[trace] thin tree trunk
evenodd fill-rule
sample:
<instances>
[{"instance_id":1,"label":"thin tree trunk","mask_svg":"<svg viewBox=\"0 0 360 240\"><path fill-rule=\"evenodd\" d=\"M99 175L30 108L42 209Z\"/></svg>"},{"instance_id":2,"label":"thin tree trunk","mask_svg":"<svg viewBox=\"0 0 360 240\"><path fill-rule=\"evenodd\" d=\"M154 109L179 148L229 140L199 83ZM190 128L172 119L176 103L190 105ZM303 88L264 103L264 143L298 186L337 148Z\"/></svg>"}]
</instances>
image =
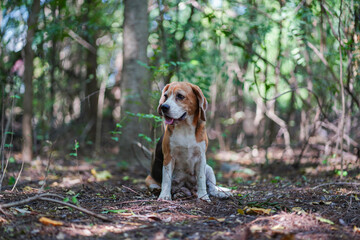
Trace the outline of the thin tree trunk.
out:
<instances>
[{"instance_id":1,"label":"thin tree trunk","mask_svg":"<svg viewBox=\"0 0 360 240\"><path fill-rule=\"evenodd\" d=\"M95 148L97 153L99 153L101 144L101 132L102 126L103 112L105 95L106 85L106 80L103 80L100 87L98 101L97 112L96 129Z\"/></svg>"},{"instance_id":2,"label":"thin tree trunk","mask_svg":"<svg viewBox=\"0 0 360 240\"><path fill-rule=\"evenodd\" d=\"M148 71L141 63L147 64L148 26L148 0L125 0L123 35L123 53L122 86L122 118L127 116L126 112L128 111L136 114L149 112L149 100L148 95L150 92L150 83L148 79ZM135 119L128 117L129 120L124 127L120 143L120 155L125 159L134 160L135 154L132 149L132 142L137 139L139 133L149 135L149 128L146 127L144 121L139 122L139 119Z\"/></svg>"},{"instance_id":3,"label":"thin tree trunk","mask_svg":"<svg viewBox=\"0 0 360 240\"><path fill-rule=\"evenodd\" d=\"M36 29L37 25L38 17L40 10L40 0L34 0L29 16L27 24L28 26L25 49L25 60L24 81L25 89L23 105L23 119L22 124L23 136L22 155L23 161L30 161L32 158L32 148L33 144L32 139L32 122L33 108L32 104L33 98L33 93L32 82L34 66L33 63L34 56L34 52L32 48L32 44Z\"/></svg>"}]
</instances>

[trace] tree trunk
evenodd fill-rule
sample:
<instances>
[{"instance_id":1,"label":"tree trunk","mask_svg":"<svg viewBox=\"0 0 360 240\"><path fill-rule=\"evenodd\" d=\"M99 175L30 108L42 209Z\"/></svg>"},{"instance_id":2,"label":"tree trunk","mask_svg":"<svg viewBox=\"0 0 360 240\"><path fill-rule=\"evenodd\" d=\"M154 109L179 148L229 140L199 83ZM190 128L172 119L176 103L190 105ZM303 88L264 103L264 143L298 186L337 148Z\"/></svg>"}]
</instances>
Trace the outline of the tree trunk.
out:
<instances>
[{"instance_id":1,"label":"tree trunk","mask_svg":"<svg viewBox=\"0 0 360 240\"><path fill-rule=\"evenodd\" d=\"M97 70L97 56L96 52L93 52L87 49L86 69L86 73L85 98L85 109L86 123L91 125L89 132L88 139L95 143L96 131L96 127L98 99L99 94L98 90L96 70ZM93 39L87 39L92 46L96 47L95 40L95 36L92 36Z\"/></svg>"},{"instance_id":2,"label":"tree trunk","mask_svg":"<svg viewBox=\"0 0 360 240\"><path fill-rule=\"evenodd\" d=\"M150 107L148 95L150 91L150 82L148 78L148 70L138 62L141 62L147 64L148 26L148 14L147 12L148 4L147 0L125 0L123 35L123 64L121 85L122 91L122 118L127 116L126 112L128 111L134 113L145 113L149 112ZM149 129L144 126L145 122L137 119L130 119L123 128L120 144L120 154L123 159L134 159L135 154L131 146L133 141L137 139L139 133L149 135Z\"/></svg>"},{"instance_id":3,"label":"tree trunk","mask_svg":"<svg viewBox=\"0 0 360 240\"><path fill-rule=\"evenodd\" d=\"M27 23L28 27L26 39L24 62L25 66L24 75L24 79L23 77L25 88L23 106L23 116L22 127L23 135L22 156L24 161L30 161L32 158L32 148L33 144L32 139L32 122L33 108L32 110L33 93L32 82L34 66L33 63L34 56L34 52L31 48L37 25L38 17L40 10L40 0L34 0L32 6Z\"/></svg>"},{"instance_id":4,"label":"tree trunk","mask_svg":"<svg viewBox=\"0 0 360 240\"><path fill-rule=\"evenodd\" d=\"M85 96L85 112L86 122L89 126L89 133L87 139L95 143L96 139L96 126L98 107L98 100L99 92L97 80L97 45L96 47L97 32L90 28L86 29L88 34L84 38L86 41L92 48L86 50L86 73ZM97 2L88 0L84 2L84 6L87 8L87 12L85 13L84 20L85 23L89 24L91 16L90 14L91 8L95 7Z\"/></svg>"}]
</instances>

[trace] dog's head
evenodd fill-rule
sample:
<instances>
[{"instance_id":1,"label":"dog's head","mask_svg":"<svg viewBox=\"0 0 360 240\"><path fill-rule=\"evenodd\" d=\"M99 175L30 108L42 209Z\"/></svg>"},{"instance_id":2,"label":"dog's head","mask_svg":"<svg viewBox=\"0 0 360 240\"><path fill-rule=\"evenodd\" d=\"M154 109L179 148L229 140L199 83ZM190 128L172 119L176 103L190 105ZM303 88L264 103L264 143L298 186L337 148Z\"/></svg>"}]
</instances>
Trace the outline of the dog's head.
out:
<instances>
[{"instance_id":1,"label":"dog's head","mask_svg":"<svg viewBox=\"0 0 360 240\"><path fill-rule=\"evenodd\" d=\"M192 115L195 122L199 120L206 121L206 116L205 112L207 108L207 101L199 87L193 84L184 82L175 82L166 85L162 91L162 95L160 99L158 109L157 109L159 114L164 117L166 124L172 124L179 123L187 118Z\"/></svg>"}]
</instances>

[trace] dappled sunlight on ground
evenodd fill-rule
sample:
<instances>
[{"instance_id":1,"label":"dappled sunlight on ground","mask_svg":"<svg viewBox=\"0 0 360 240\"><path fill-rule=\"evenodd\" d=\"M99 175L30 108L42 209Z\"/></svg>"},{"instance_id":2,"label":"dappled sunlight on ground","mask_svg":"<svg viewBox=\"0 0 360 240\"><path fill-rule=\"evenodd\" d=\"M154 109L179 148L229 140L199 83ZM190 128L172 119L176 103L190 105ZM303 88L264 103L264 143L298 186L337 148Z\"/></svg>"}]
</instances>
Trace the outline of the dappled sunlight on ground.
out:
<instances>
[{"instance_id":1,"label":"dappled sunlight on ground","mask_svg":"<svg viewBox=\"0 0 360 240\"><path fill-rule=\"evenodd\" d=\"M15 191L11 192L11 186L5 186L0 196L0 204L13 202L31 197L37 194L42 185L46 181L44 192L55 194L71 204L78 205L107 218L110 222L96 218L76 209L53 202L38 200L0 211L0 231L5 233L0 239L22 239L25 233L29 238L44 239L95 239L99 238L114 239L237 239L340 239L359 238L360 216L359 184L356 185L356 172L349 171L349 175L340 182L335 172L333 162L317 164L310 158L304 158L309 162L303 162L297 170L290 163L279 159L272 160L265 166L262 149L257 152L249 151L240 156L235 153L218 153L227 161L211 160L217 176L219 184L233 189L233 197L223 200L213 198L211 203L200 201L193 197L182 198L171 201L157 201L157 196L147 190L144 180L148 173L136 166L99 158L92 161L54 159L46 179L44 172L48 159L39 159L34 163L25 165L24 171ZM11 176L16 176L21 163L16 161L9 165L8 174L5 183L11 183ZM60 226L46 225L38 220L42 217L61 222ZM280 152L274 152L272 156L281 156Z\"/></svg>"}]
</instances>

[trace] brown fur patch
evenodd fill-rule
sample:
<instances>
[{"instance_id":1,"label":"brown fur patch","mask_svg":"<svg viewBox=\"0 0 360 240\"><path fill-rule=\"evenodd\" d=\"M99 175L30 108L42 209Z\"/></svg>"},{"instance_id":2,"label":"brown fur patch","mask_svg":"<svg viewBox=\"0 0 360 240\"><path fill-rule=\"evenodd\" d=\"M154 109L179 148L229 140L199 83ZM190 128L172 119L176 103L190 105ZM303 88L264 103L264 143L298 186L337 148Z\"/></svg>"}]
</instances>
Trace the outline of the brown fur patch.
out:
<instances>
[{"instance_id":1,"label":"brown fur patch","mask_svg":"<svg viewBox=\"0 0 360 240\"><path fill-rule=\"evenodd\" d=\"M206 148L208 145L208 140L206 131L205 124L203 121L202 123L198 123L198 124L195 131L196 141L199 142L205 141L206 143Z\"/></svg>"},{"instance_id":2,"label":"brown fur patch","mask_svg":"<svg viewBox=\"0 0 360 240\"><path fill-rule=\"evenodd\" d=\"M145 180L145 182L148 188L149 187L151 186L149 185L156 184L160 186L161 186L161 183L159 183L155 180L154 180L149 174Z\"/></svg>"},{"instance_id":3,"label":"brown fur patch","mask_svg":"<svg viewBox=\"0 0 360 240\"><path fill-rule=\"evenodd\" d=\"M173 127L175 126L167 125L165 130L164 139L163 137L162 147L164 158L163 165L165 166L169 164L171 160L170 145L170 137L172 133Z\"/></svg>"}]
</instances>

